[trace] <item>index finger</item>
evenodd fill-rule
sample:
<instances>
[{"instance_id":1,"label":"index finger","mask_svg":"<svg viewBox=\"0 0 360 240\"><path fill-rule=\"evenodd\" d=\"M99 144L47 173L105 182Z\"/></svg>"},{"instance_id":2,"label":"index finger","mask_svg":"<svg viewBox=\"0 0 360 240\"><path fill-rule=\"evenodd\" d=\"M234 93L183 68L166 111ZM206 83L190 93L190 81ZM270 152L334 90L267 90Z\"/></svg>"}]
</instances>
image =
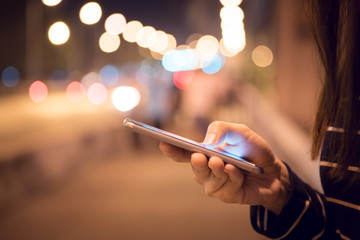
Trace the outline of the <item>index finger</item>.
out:
<instances>
[{"instance_id":1,"label":"index finger","mask_svg":"<svg viewBox=\"0 0 360 240\"><path fill-rule=\"evenodd\" d=\"M174 161L179 162L190 162L191 152L177 147L165 142L161 142L159 146L159 149L168 157L173 159Z\"/></svg>"}]
</instances>

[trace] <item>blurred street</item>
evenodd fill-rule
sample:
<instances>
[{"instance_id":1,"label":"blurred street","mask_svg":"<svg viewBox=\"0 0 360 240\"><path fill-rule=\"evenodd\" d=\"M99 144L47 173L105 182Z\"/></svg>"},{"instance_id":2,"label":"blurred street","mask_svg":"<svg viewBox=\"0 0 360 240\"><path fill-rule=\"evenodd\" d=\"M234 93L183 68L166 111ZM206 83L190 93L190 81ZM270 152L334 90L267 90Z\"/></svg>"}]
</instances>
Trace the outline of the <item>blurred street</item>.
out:
<instances>
[{"instance_id":1,"label":"blurred street","mask_svg":"<svg viewBox=\"0 0 360 240\"><path fill-rule=\"evenodd\" d=\"M94 163L87 167L60 187L46 194L36 197L24 202L17 209L2 217L0 224L1 239L127 239L260 239L264 239L253 232L249 222L249 210L247 206L229 205L205 196L202 187L197 185L192 179L191 170L187 164L177 164L156 153L155 147L153 152L148 151L138 155L123 154L110 161Z\"/></svg>"},{"instance_id":2,"label":"blurred street","mask_svg":"<svg viewBox=\"0 0 360 240\"><path fill-rule=\"evenodd\" d=\"M33 104L25 98L17 97L17 101L4 101L0 108L2 117L1 142L2 149L1 176L1 208L0 227L1 239L173 239L264 239L251 229L249 217L249 210L247 206L230 205L205 196L203 188L194 181L190 165L176 163L160 154L157 141L144 137L137 137L121 126L123 117L104 107L93 113L83 104L61 107L62 95L55 95L50 97L60 108L36 112L41 108L46 108L45 104L32 106L29 112L27 104ZM5 134L13 136L9 139Z\"/></svg>"}]
</instances>

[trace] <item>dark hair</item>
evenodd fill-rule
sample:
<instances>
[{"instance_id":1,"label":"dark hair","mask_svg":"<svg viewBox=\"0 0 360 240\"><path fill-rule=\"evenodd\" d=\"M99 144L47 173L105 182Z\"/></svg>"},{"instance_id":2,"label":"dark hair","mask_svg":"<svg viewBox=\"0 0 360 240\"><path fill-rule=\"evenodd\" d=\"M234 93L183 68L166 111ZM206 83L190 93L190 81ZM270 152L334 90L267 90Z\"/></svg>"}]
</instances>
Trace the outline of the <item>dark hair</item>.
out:
<instances>
[{"instance_id":1,"label":"dark hair","mask_svg":"<svg viewBox=\"0 0 360 240\"><path fill-rule=\"evenodd\" d=\"M344 176L347 169L350 164L359 161L356 151L358 152L360 147L360 140L356 135L358 130L360 130L360 80L360 0L308 0L306 12L309 14L314 36L324 68L325 73L322 91L319 97L318 108L314 124L313 131L312 159L316 159L319 155L327 128L330 125L344 130L340 140L333 134L329 141L329 161L337 163L337 167L333 169L330 173L335 179L340 179Z\"/></svg>"}]
</instances>

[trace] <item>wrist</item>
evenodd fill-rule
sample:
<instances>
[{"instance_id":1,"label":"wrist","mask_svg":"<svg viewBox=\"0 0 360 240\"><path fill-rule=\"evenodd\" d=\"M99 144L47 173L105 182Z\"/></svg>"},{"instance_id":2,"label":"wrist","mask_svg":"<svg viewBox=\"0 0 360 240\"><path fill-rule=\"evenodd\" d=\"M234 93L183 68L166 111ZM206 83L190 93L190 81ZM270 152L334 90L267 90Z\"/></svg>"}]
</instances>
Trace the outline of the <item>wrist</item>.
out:
<instances>
[{"instance_id":1,"label":"wrist","mask_svg":"<svg viewBox=\"0 0 360 240\"><path fill-rule=\"evenodd\" d=\"M285 164L278 160L280 169L280 173L278 173L278 176L274 182L274 188L272 194L272 196L268 199L272 199L269 201L262 205L272 212L277 215L279 215L286 203L287 203L289 195L290 183L289 173L287 168Z\"/></svg>"}]
</instances>

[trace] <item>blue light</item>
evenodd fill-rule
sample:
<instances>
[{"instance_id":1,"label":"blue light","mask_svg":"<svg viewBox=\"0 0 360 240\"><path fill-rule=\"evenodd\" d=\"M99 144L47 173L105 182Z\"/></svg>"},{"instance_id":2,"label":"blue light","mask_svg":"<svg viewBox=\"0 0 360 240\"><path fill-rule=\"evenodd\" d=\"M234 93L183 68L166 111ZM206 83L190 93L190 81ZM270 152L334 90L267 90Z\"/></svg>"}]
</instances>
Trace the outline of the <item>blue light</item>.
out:
<instances>
[{"instance_id":1,"label":"blue light","mask_svg":"<svg viewBox=\"0 0 360 240\"><path fill-rule=\"evenodd\" d=\"M162 61L163 67L168 71L172 72L183 71L187 71L195 69L197 66L198 61L198 57L195 51L191 49L185 49L181 50L172 50L168 52L163 56Z\"/></svg>"},{"instance_id":2,"label":"blue light","mask_svg":"<svg viewBox=\"0 0 360 240\"><path fill-rule=\"evenodd\" d=\"M119 79L119 75L120 75L118 70L115 66L111 65L106 65L100 70L99 75L100 80L105 86L110 87L115 86L117 83Z\"/></svg>"},{"instance_id":3,"label":"blue light","mask_svg":"<svg viewBox=\"0 0 360 240\"><path fill-rule=\"evenodd\" d=\"M148 87L154 84L156 77L156 73L153 67L152 67L148 65L143 65L142 64L136 73L136 78L139 83L140 84L144 86Z\"/></svg>"},{"instance_id":4,"label":"blue light","mask_svg":"<svg viewBox=\"0 0 360 240\"><path fill-rule=\"evenodd\" d=\"M200 65L203 71L208 74L214 74L216 73L223 67L224 63L225 60L220 57L219 55L215 55L214 58L209 61L210 60L202 60L200 63Z\"/></svg>"},{"instance_id":5,"label":"blue light","mask_svg":"<svg viewBox=\"0 0 360 240\"><path fill-rule=\"evenodd\" d=\"M3 82L5 86L9 87L13 87L17 85L20 79L20 75L18 70L14 67L13 66L9 66L3 70L2 75L2 82Z\"/></svg>"}]
</instances>

